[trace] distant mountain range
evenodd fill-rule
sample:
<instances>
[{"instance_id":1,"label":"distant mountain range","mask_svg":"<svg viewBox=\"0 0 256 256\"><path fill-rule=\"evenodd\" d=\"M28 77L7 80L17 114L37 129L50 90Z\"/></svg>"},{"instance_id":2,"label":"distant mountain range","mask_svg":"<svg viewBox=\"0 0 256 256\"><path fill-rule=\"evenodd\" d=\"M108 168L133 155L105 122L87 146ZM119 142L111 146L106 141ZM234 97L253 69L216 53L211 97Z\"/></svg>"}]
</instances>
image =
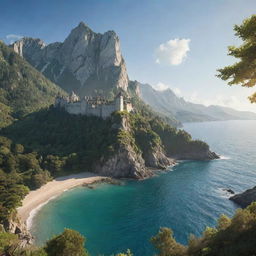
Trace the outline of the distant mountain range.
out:
<instances>
[{"instance_id":1,"label":"distant mountain range","mask_svg":"<svg viewBox=\"0 0 256 256\"><path fill-rule=\"evenodd\" d=\"M182 122L192 122L213 121L222 120L220 121L231 120L245 120L256 119L256 113L245 111L238 111L231 108L219 106L215 105L207 106L200 104L195 104L187 101L182 98L176 96L176 95L171 89L167 89L162 91L155 90L151 85L147 84L143 84L139 83L140 92L140 96L143 101L148 104L156 111L173 119L174 118Z\"/></svg>"}]
</instances>

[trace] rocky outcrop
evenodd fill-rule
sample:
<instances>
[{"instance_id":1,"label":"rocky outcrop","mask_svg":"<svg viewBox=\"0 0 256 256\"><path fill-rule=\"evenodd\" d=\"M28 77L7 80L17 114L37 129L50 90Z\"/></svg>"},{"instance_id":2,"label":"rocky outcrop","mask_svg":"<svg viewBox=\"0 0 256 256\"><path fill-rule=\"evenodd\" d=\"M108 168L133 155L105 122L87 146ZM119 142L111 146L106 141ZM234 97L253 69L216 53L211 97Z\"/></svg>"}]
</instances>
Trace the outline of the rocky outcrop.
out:
<instances>
[{"instance_id":1,"label":"rocky outcrop","mask_svg":"<svg viewBox=\"0 0 256 256\"><path fill-rule=\"evenodd\" d=\"M232 189L228 188L223 188L222 190L230 194L235 194L235 193Z\"/></svg>"},{"instance_id":2,"label":"rocky outcrop","mask_svg":"<svg viewBox=\"0 0 256 256\"><path fill-rule=\"evenodd\" d=\"M244 208L251 204L252 202L256 201L256 186L251 189L249 189L242 193L238 194L235 195L229 198L231 200L239 205Z\"/></svg>"},{"instance_id":3,"label":"rocky outcrop","mask_svg":"<svg viewBox=\"0 0 256 256\"><path fill-rule=\"evenodd\" d=\"M128 77L125 63L120 50L120 42L118 37L114 31L109 31L103 34L93 32L88 26L81 22L77 27L73 29L63 43L58 42L47 45L40 39L24 38L16 42L12 45L13 49L48 78L59 85L65 90L69 92L74 91L81 96L103 93L110 94L114 89L121 88L126 92L128 85Z\"/></svg>"},{"instance_id":4,"label":"rocky outcrop","mask_svg":"<svg viewBox=\"0 0 256 256\"><path fill-rule=\"evenodd\" d=\"M136 142L133 137L133 130L132 130L129 118L127 115L122 115L120 120L116 121L112 127L113 130L117 130L120 132L124 131L132 137L124 143L119 142L118 148L115 153L106 159L102 157L99 163L94 167L94 171L102 175L109 176L116 178L130 178L141 179L151 177L154 173L153 169L166 169L170 166L175 164L175 161L167 157L161 145L159 145L153 148L148 148L142 152L134 147L134 145Z\"/></svg>"},{"instance_id":5,"label":"rocky outcrop","mask_svg":"<svg viewBox=\"0 0 256 256\"><path fill-rule=\"evenodd\" d=\"M175 161L172 159L167 157L163 150L162 146L160 145L157 146L157 147L149 149L145 152L143 153L143 157L145 161L145 165L148 167L161 169L165 169L170 166L175 164Z\"/></svg>"},{"instance_id":6,"label":"rocky outcrop","mask_svg":"<svg viewBox=\"0 0 256 256\"><path fill-rule=\"evenodd\" d=\"M20 242L19 246L22 247L24 247L30 244L32 244L33 238L32 236L27 229L26 224L22 222L15 212L14 214L11 214L10 218L3 223L3 227L6 232L12 233L18 235Z\"/></svg>"},{"instance_id":7,"label":"rocky outcrop","mask_svg":"<svg viewBox=\"0 0 256 256\"><path fill-rule=\"evenodd\" d=\"M117 152L105 161L103 157L100 163L95 166L95 172L106 176L110 176L116 178L130 178L141 179L149 177L153 175L153 172L149 170L145 167L145 162L140 154L136 153L133 148L129 145L121 145Z\"/></svg>"}]
</instances>

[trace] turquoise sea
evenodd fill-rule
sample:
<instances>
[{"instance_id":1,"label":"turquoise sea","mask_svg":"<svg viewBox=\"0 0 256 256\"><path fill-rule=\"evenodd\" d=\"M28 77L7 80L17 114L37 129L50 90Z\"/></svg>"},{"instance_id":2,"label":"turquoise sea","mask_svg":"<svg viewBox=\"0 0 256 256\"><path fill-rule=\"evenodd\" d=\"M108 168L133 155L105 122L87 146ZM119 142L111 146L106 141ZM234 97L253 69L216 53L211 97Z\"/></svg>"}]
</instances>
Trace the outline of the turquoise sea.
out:
<instances>
[{"instance_id":1,"label":"turquoise sea","mask_svg":"<svg viewBox=\"0 0 256 256\"><path fill-rule=\"evenodd\" d=\"M86 246L92 256L100 254L108 255L126 250L129 247L136 256L153 255L153 249L148 239L157 233L160 227L169 227L173 229L175 237L179 242L186 244L189 234L200 235L206 226L214 226L218 217L223 213L229 216L233 215L238 206L228 200L229 194L222 190L229 187L237 193L256 185L256 121L228 121L226 122L213 122L185 124L184 129L191 133L193 137L205 140L215 152L221 155L223 159L203 162L195 161L184 161L172 168L169 172L163 173L156 177L142 181L125 181L122 186L103 184L94 189L89 189L81 187L66 192L43 207L34 218L32 232L36 239L36 244L41 244L55 234L62 232L65 227L77 230L87 238Z\"/></svg>"}]
</instances>

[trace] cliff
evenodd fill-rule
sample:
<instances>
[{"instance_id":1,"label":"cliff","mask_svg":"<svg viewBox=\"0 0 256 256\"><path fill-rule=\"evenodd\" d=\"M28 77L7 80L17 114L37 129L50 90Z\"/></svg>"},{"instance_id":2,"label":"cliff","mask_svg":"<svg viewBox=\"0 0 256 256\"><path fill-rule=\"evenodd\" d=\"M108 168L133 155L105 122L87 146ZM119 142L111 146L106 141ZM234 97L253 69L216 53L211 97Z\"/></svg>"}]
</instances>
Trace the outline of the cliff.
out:
<instances>
[{"instance_id":1,"label":"cliff","mask_svg":"<svg viewBox=\"0 0 256 256\"><path fill-rule=\"evenodd\" d=\"M94 169L98 174L106 175L117 178L130 178L141 179L149 177L154 174L152 168L157 169L164 169L175 164L175 162L167 157L164 153L164 148L163 150L162 144L158 144L157 147L148 147L145 151L136 136L137 133L136 128L133 124L132 126L133 117L127 113L122 114L114 117L114 122L111 129L117 130L117 143L115 152L109 157L102 157L99 162L95 165Z\"/></svg>"},{"instance_id":2,"label":"cliff","mask_svg":"<svg viewBox=\"0 0 256 256\"><path fill-rule=\"evenodd\" d=\"M64 42L58 42L47 45L40 39L35 39L26 37L14 43L11 47L21 56L25 58L28 62L52 81L60 86L68 92L75 91L79 96L101 94L106 94L111 97L114 90L120 88L126 91L128 86L128 77L125 63L120 50L120 42L118 37L114 31L109 31L103 34L93 32L87 25L81 22L77 27L73 29Z\"/></svg>"},{"instance_id":3,"label":"cliff","mask_svg":"<svg viewBox=\"0 0 256 256\"><path fill-rule=\"evenodd\" d=\"M32 244L33 238L29 231L27 229L26 224L22 222L16 213L16 211L14 211L7 220L6 219L2 225L2 227L3 231L18 235L19 241L19 247L22 248L30 244ZM1 223L0 225L1 227Z\"/></svg>"},{"instance_id":4,"label":"cliff","mask_svg":"<svg viewBox=\"0 0 256 256\"><path fill-rule=\"evenodd\" d=\"M242 207L244 208L250 205L251 203L256 201L256 186L251 189L249 189L243 192L244 193L237 194L229 198L232 201L236 203Z\"/></svg>"}]
</instances>

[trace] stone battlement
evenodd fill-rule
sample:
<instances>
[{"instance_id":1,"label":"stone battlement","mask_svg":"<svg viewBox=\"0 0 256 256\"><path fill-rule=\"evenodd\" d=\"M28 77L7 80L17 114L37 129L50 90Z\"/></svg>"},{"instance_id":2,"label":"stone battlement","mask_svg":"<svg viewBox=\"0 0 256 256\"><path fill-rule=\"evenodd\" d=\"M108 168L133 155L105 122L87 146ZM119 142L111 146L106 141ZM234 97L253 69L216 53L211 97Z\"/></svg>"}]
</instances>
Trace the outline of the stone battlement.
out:
<instances>
[{"instance_id":1,"label":"stone battlement","mask_svg":"<svg viewBox=\"0 0 256 256\"><path fill-rule=\"evenodd\" d=\"M110 116L113 112L118 111L126 111L131 112L133 109L131 102L120 93L119 93L112 102L103 97L99 96L94 97L88 96L83 97L85 98L80 99L73 91L69 96L65 97L61 96L56 97L55 102L55 107L64 108L68 113L73 114L78 114L90 116L98 116L104 119Z\"/></svg>"}]
</instances>

